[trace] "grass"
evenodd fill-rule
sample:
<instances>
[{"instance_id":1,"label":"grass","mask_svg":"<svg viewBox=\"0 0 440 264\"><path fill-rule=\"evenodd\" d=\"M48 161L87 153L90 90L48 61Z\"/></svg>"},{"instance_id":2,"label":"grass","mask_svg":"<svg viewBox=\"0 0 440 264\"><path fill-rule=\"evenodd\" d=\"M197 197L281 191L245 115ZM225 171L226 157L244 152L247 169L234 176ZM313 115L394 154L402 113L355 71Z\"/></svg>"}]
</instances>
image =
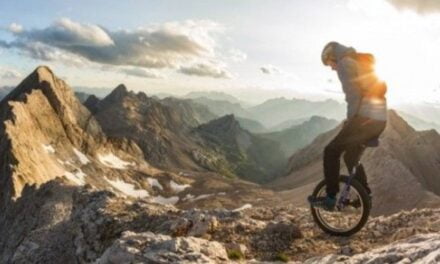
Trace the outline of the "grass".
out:
<instances>
[{"instance_id":1,"label":"grass","mask_svg":"<svg viewBox=\"0 0 440 264\"><path fill-rule=\"evenodd\" d=\"M232 249L227 252L228 254L228 258L232 260L237 260L244 259L245 257L242 252L239 252L241 251L234 249Z\"/></svg>"},{"instance_id":2,"label":"grass","mask_svg":"<svg viewBox=\"0 0 440 264\"><path fill-rule=\"evenodd\" d=\"M276 261L287 262L289 261L289 257L284 253L281 252L279 253L275 256L275 259Z\"/></svg>"}]
</instances>

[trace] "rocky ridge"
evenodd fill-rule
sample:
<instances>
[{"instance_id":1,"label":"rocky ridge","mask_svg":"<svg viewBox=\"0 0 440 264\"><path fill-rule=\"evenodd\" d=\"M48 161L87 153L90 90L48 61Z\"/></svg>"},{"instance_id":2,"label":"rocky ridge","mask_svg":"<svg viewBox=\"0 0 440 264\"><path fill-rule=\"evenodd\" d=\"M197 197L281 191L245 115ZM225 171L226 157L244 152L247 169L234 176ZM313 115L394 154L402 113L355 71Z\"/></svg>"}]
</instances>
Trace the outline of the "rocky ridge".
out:
<instances>
[{"instance_id":1,"label":"rocky ridge","mask_svg":"<svg viewBox=\"0 0 440 264\"><path fill-rule=\"evenodd\" d=\"M209 210L194 209L181 210L169 205L151 203L145 200L119 197L110 192L97 190L89 186L81 187L70 187L70 192L56 192L67 186L62 180L56 180L44 185L34 192L27 192L18 202L36 205L50 203L60 205L55 208L48 206L44 206L51 217L43 217L42 213L39 220L26 238L24 238L7 259L3 254L3 261L10 260L14 263L26 263L31 259L38 262L52 261L70 263L119 263L128 261L140 263L217 263L274 261L282 257L294 263L332 263L337 260L341 263L410 263L427 260L438 261L440 256L438 255L440 223L440 209L430 209L406 211L386 217L372 218L363 230L351 238L331 237L321 232L313 223L307 209L288 207L261 207L232 210L221 209ZM30 219L20 219L17 224L23 224ZM64 210L59 210L62 203ZM64 200L69 195L71 199Z\"/></svg>"}]
</instances>

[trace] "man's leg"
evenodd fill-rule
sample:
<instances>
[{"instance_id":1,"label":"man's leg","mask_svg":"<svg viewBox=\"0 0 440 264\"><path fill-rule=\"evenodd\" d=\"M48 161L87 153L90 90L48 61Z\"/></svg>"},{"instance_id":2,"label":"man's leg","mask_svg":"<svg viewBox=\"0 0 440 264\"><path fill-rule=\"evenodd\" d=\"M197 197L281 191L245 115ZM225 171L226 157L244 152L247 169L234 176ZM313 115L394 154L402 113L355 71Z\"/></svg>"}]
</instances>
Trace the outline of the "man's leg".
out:
<instances>
[{"instance_id":1,"label":"man's leg","mask_svg":"<svg viewBox=\"0 0 440 264\"><path fill-rule=\"evenodd\" d=\"M343 142L341 138L337 136L337 137L326 146L324 150L324 156L323 160L324 170L324 175L326 183L326 191L329 196L335 197L339 190L340 161L340 158L345 149Z\"/></svg>"},{"instance_id":2,"label":"man's leg","mask_svg":"<svg viewBox=\"0 0 440 264\"><path fill-rule=\"evenodd\" d=\"M371 191L368 185L367 178L364 168L362 164L359 164L359 161L365 149L365 146L359 145L356 145L348 147L344 154L344 160L348 170L350 173L356 166L356 173L355 178L366 188L368 193L369 193L370 195Z\"/></svg>"},{"instance_id":3,"label":"man's leg","mask_svg":"<svg viewBox=\"0 0 440 264\"><path fill-rule=\"evenodd\" d=\"M358 161L362 152L361 146L373 137L380 134L384 127L383 123L371 121L370 119L362 117L355 117L347 122L338 134L326 147L324 151L324 174L327 186L327 194L334 196L339 192L339 183L338 181L340 173L340 158L343 152L350 151L347 157L349 157L351 165L354 166ZM359 146L356 149L355 146Z\"/></svg>"}]
</instances>

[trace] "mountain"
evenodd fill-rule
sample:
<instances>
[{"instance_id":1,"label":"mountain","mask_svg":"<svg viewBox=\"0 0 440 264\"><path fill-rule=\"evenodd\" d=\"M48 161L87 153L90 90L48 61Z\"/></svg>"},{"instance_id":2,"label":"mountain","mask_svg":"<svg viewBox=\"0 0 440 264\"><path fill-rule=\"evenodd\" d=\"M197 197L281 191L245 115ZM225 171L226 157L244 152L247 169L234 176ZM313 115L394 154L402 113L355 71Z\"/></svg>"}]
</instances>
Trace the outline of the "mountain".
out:
<instances>
[{"instance_id":1,"label":"mountain","mask_svg":"<svg viewBox=\"0 0 440 264\"><path fill-rule=\"evenodd\" d=\"M78 87L73 87L74 91L77 92L81 92L87 94L92 94L100 98L102 98L108 95L112 90L111 88L101 87L90 87L76 86Z\"/></svg>"},{"instance_id":2,"label":"mountain","mask_svg":"<svg viewBox=\"0 0 440 264\"><path fill-rule=\"evenodd\" d=\"M268 129L268 130L273 132L280 131L291 128L292 127L303 123L310 119L310 117L303 117L305 118L294 119L290 119L283 122L279 124Z\"/></svg>"},{"instance_id":3,"label":"mountain","mask_svg":"<svg viewBox=\"0 0 440 264\"><path fill-rule=\"evenodd\" d=\"M172 107L164 104L159 100L149 97L143 92L135 93L132 91L128 91L124 85L120 85L95 106L96 110L94 114L106 134L113 137L125 137L133 140L139 145L143 152L146 159L153 165L164 168L183 168L197 170L201 169L192 157L194 151L197 151L198 147L190 134L191 128L199 124L193 112L187 113L176 107Z\"/></svg>"},{"instance_id":4,"label":"mountain","mask_svg":"<svg viewBox=\"0 0 440 264\"><path fill-rule=\"evenodd\" d=\"M333 100L319 101L311 101L300 99L287 99L283 97L280 98L270 99L259 105L246 109L254 119L260 122L267 127L273 127L292 119L309 118L314 115L325 117L331 119L342 120L345 116L346 110L344 105Z\"/></svg>"},{"instance_id":5,"label":"mountain","mask_svg":"<svg viewBox=\"0 0 440 264\"><path fill-rule=\"evenodd\" d=\"M182 97L189 99L207 98L216 101L226 101L235 104L239 104L243 103L240 100L233 96L223 92L215 91L192 91L194 92L190 92L184 96Z\"/></svg>"},{"instance_id":6,"label":"mountain","mask_svg":"<svg viewBox=\"0 0 440 264\"><path fill-rule=\"evenodd\" d=\"M440 168L440 135L434 130L417 132L395 112L391 110L388 115L388 121L386 129L381 137L380 147L367 149L362 159L362 163L364 164L373 193L373 214L390 214L405 209L440 206L440 180L438 172ZM295 204L304 204L307 196L322 177L322 155L325 145L337 134L339 127L316 138L313 142L290 157L287 175L275 181L271 186L279 190L284 190L287 197L295 196Z\"/></svg>"},{"instance_id":7,"label":"mountain","mask_svg":"<svg viewBox=\"0 0 440 264\"><path fill-rule=\"evenodd\" d=\"M75 95L81 103L83 103L92 95L87 93L81 92L76 92L74 93Z\"/></svg>"},{"instance_id":8,"label":"mountain","mask_svg":"<svg viewBox=\"0 0 440 264\"><path fill-rule=\"evenodd\" d=\"M0 87L0 100L2 99L9 93L14 89L14 87L4 86L2 87Z\"/></svg>"},{"instance_id":9,"label":"mountain","mask_svg":"<svg viewBox=\"0 0 440 264\"><path fill-rule=\"evenodd\" d=\"M420 103L407 103L397 104L394 108L401 112L403 112L411 115L412 116L430 123L440 124L440 104L424 102Z\"/></svg>"},{"instance_id":10,"label":"mountain","mask_svg":"<svg viewBox=\"0 0 440 264\"><path fill-rule=\"evenodd\" d=\"M162 169L204 171L214 171L231 178L238 177L256 182L266 181L274 177L285 161L279 148L274 142L254 135L242 128L232 115L212 120L216 116L209 112L205 106L186 99L168 98L160 100L149 97L142 92L136 93L127 90L124 85L120 85L106 97L97 104L94 114L106 134L113 137L121 137L130 139L136 142L143 151L145 159L153 165ZM269 152L262 152L261 148L267 145ZM265 153L269 153L273 156L268 157Z\"/></svg>"},{"instance_id":11,"label":"mountain","mask_svg":"<svg viewBox=\"0 0 440 264\"><path fill-rule=\"evenodd\" d=\"M261 133L266 132L267 128L262 125L262 124L255 120L246 118L238 117L236 117L236 118L239 123L241 127L253 133Z\"/></svg>"},{"instance_id":12,"label":"mountain","mask_svg":"<svg viewBox=\"0 0 440 264\"><path fill-rule=\"evenodd\" d=\"M329 119L317 116L313 116L308 120L303 123L281 131L262 134L259 134L264 137L272 140L278 142L286 157L290 157L294 152L303 147L309 144L319 135L331 129L335 128L339 123L335 120Z\"/></svg>"},{"instance_id":13,"label":"mountain","mask_svg":"<svg viewBox=\"0 0 440 264\"><path fill-rule=\"evenodd\" d=\"M440 132L440 125L439 123L431 122L424 120L410 114L406 113L402 111L397 111L400 116L408 122L411 126L417 130L427 130L434 129L438 131L436 132Z\"/></svg>"},{"instance_id":14,"label":"mountain","mask_svg":"<svg viewBox=\"0 0 440 264\"><path fill-rule=\"evenodd\" d=\"M186 120L189 120L191 117L197 120L197 123L200 124L208 122L218 117L218 116L211 112L207 106L200 104L189 99L180 99L172 97L167 97L159 101L162 103L170 107L174 107L179 109L178 111L188 116L187 117Z\"/></svg>"},{"instance_id":15,"label":"mountain","mask_svg":"<svg viewBox=\"0 0 440 264\"><path fill-rule=\"evenodd\" d=\"M226 170L240 176L240 178L254 182L266 182L278 176L282 167L285 163L285 159L279 145L274 141L255 135L241 128L239 123L232 114L220 118L199 126L196 131L204 138L211 149L217 149L225 158L228 162L225 164Z\"/></svg>"},{"instance_id":16,"label":"mountain","mask_svg":"<svg viewBox=\"0 0 440 264\"><path fill-rule=\"evenodd\" d=\"M193 101L199 104L206 106L210 111L218 116L222 116L232 114L235 116L243 118L250 118L253 116L238 103L234 103L224 100L220 100L212 99L205 97L197 97L199 98L190 99Z\"/></svg>"},{"instance_id":17,"label":"mountain","mask_svg":"<svg viewBox=\"0 0 440 264\"><path fill-rule=\"evenodd\" d=\"M273 192L238 179L229 179L213 172L177 171L161 170L146 162L141 148L133 140L107 135L93 115L76 98L72 89L63 81L55 76L49 68L43 66L38 68L0 102L0 154L2 158L0 165L0 233L0 263L93 263L115 239L121 235L123 229L137 226L136 221L121 227L113 226L119 221L133 221L120 214L142 210L123 207L137 200L135 207L148 204L148 214L157 209L166 212L175 205L184 208L224 207L232 209L251 203L255 205L267 203L277 199ZM157 103L148 101L145 95L130 93L121 85L107 98L98 103L98 112L109 104L121 101L129 106L139 98L153 104L152 111L162 111L153 106ZM92 245L99 237L105 238L99 248ZM113 126L118 126L118 112L114 110ZM104 209L105 204L110 205L101 217L99 211ZM171 117L165 127L175 125ZM255 201L256 194L262 197L262 201ZM110 233L104 234L106 228Z\"/></svg>"}]
</instances>

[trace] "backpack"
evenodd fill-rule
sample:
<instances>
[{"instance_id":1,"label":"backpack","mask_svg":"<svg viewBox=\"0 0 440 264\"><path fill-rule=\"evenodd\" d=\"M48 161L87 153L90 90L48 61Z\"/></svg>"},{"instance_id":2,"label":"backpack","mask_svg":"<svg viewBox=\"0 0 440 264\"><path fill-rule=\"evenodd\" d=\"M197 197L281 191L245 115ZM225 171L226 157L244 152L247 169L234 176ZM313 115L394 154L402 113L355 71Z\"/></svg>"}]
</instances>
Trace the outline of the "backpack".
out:
<instances>
[{"instance_id":1,"label":"backpack","mask_svg":"<svg viewBox=\"0 0 440 264\"><path fill-rule=\"evenodd\" d=\"M358 78L354 81L358 82L358 83L361 88L362 96L365 97L372 97L379 98L383 99L387 91L386 83L378 79L377 75L375 73L375 59L373 55L368 53L356 53L358 52L348 55L352 58L357 62Z\"/></svg>"}]
</instances>

